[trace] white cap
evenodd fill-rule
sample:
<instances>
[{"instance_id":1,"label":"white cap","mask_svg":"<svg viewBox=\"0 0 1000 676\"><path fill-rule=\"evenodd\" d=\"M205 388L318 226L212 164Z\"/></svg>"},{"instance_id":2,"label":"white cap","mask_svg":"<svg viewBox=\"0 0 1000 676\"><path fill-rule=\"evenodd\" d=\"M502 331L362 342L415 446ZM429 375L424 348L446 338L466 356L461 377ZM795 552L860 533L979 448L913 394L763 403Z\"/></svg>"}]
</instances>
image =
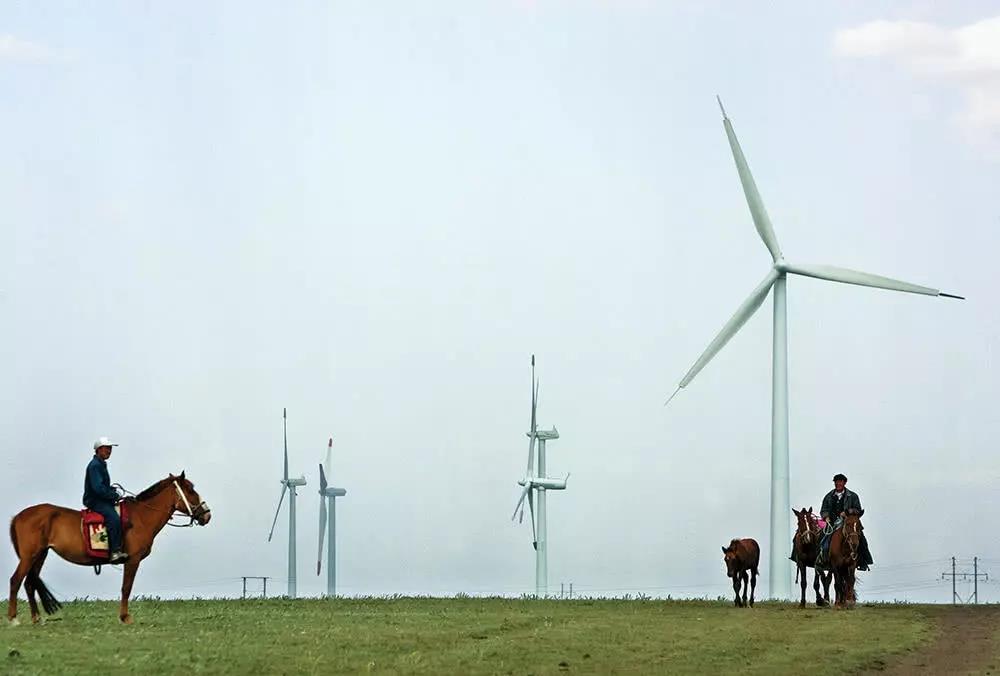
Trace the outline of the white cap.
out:
<instances>
[{"instance_id":1,"label":"white cap","mask_svg":"<svg viewBox=\"0 0 1000 676\"><path fill-rule=\"evenodd\" d=\"M94 443L93 447L95 451L101 447L106 446L112 447L120 445L112 442L109 438L105 436L100 436Z\"/></svg>"}]
</instances>

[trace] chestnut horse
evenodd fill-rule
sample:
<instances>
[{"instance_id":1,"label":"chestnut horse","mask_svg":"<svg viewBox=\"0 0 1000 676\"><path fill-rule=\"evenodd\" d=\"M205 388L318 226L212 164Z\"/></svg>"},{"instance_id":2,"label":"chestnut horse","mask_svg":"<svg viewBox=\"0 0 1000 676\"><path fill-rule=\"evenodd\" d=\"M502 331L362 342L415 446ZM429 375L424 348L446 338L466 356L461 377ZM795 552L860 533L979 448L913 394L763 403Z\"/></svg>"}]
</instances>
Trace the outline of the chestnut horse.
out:
<instances>
[{"instance_id":1,"label":"chestnut horse","mask_svg":"<svg viewBox=\"0 0 1000 676\"><path fill-rule=\"evenodd\" d=\"M733 586L735 594L734 604L738 607L746 607L747 603L748 570L750 573L749 589L750 587L749 606L754 607L754 592L756 584L760 554L759 544L754 539L733 539L728 547L723 546L724 559L727 567L727 576L733 579ZM743 587L741 604L740 593L741 582Z\"/></svg>"},{"instance_id":2,"label":"chestnut horse","mask_svg":"<svg viewBox=\"0 0 1000 676\"><path fill-rule=\"evenodd\" d=\"M801 586L801 594L800 607L805 609L808 568L814 568L814 577L813 586L816 597L816 605L820 607L828 606L830 601L829 590L832 574L815 568L816 559L820 551L820 543L822 534L813 511L813 507L807 509L792 510L797 519L797 530L793 539L793 546L797 567L796 580ZM819 587L821 578L823 583L824 592L821 598Z\"/></svg>"},{"instance_id":3,"label":"chestnut horse","mask_svg":"<svg viewBox=\"0 0 1000 676\"><path fill-rule=\"evenodd\" d=\"M841 607L853 607L856 601L855 592L855 576L858 563L861 533L863 529L859 515L851 514L844 517L843 525L831 535L829 554L830 565L834 576L836 599L836 606Z\"/></svg>"},{"instance_id":4,"label":"chestnut horse","mask_svg":"<svg viewBox=\"0 0 1000 676\"><path fill-rule=\"evenodd\" d=\"M36 590L46 613L50 614L62 607L40 578L40 572L50 548L65 560L78 565L93 566L107 564L107 560L92 558L86 553L80 510L48 504L39 504L24 509L12 519L10 527L11 542L20 561L10 580L8 621L16 625L17 594L23 580L31 611L32 622L38 622L40 617L35 597ZM134 497L127 498L130 527L124 531L124 548L129 558L125 561L119 619L128 625L132 621L128 609L128 601L139 564L150 553L153 540L175 513L180 513L205 526L211 519L210 509L194 489L194 485L182 473L178 476L170 475Z\"/></svg>"}]
</instances>

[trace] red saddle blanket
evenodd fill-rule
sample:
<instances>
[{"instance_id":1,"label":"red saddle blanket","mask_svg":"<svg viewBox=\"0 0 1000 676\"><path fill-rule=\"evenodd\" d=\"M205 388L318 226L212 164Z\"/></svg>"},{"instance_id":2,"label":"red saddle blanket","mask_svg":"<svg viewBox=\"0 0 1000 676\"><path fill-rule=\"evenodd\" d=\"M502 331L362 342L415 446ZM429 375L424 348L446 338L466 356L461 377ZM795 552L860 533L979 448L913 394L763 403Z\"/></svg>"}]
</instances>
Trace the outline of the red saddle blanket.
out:
<instances>
[{"instance_id":1,"label":"red saddle blanket","mask_svg":"<svg viewBox=\"0 0 1000 676\"><path fill-rule=\"evenodd\" d=\"M85 549L89 556L100 559L108 559L110 555L108 538L104 516L99 513L89 509L82 509L81 514L82 531ZM125 502L119 502L115 507L121 519L123 532L128 522L128 513Z\"/></svg>"}]
</instances>

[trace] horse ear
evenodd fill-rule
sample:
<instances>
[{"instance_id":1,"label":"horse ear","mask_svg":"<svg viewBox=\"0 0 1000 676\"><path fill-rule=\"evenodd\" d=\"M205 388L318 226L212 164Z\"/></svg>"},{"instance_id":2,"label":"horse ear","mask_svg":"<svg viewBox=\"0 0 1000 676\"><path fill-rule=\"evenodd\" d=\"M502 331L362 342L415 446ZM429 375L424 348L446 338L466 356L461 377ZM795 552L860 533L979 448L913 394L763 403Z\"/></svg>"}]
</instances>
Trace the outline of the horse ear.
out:
<instances>
[{"instance_id":1,"label":"horse ear","mask_svg":"<svg viewBox=\"0 0 1000 676\"><path fill-rule=\"evenodd\" d=\"M796 508L792 508L793 513L795 516L799 516L801 513L800 511L795 509Z\"/></svg>"},{"instance_id":2,"label":"horse ear","mask_svg":"<svg viewBox=\"0 0 1000 676\"><path fill-rule=\"evenodd\" d=\"M185 478L185 472L183 469L179 477L182 480L186 479Z\"/></svg>"},{"instance_id":3,"label":"horse ear","mask_svg":"<svg viewBox=\"0 0 1000 676\"><path fill-rule=\"evenodd\" d=\"M728 553L728 551L727 547L723 546L721 547L723 554Z\"/></svg>"},{"instance_id":4,"label":"horse ear","mask_svg":"<svg viewBox=\"0 0 1000 676\"><path fill-rule=\"evenodd\" d=\"M810 514L811 513L813 512L813 508L811 505L808 510Z\"/></svg>"}]
</instances>

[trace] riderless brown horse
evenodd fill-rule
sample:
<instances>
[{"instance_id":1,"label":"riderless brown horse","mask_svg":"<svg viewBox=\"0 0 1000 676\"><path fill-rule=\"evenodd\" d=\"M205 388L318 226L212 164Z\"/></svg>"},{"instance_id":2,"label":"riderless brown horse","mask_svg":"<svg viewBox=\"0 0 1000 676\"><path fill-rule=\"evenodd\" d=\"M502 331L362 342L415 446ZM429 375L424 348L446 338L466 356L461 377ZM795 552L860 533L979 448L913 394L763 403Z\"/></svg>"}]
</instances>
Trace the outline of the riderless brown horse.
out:
<instances>
[{"instance_id":1,"label":"riderless brown horse","mask_svg":"<svg viewBox=\"0 0 1000 676\"><path fill-rule=\"evenodd\" d=\"M749 539L733 539L728 547L723 546L724 559L727 567L727 576L733 579L733 586L735 594L734 604L738 607L746 607L748 603L747 595L748 577L748 570L750 574L749 586L750 590L749 601L749 606L754 607L754 592L756 584L760 554L760 549L756 540ZM743 587L741 603L740 590L741 582Z\"/></svg>"},{"instance_id":2,"label":"riderless brown horse","mask_svg":"<svg viewBox=\"0 0 1000 676\"><path fill-rule=\"evenodd\" d=\"M814 580L813 585L816 596L816 605L821 607L829 605L829 589L832 573L822 571L814 566L819 551L822 534L813 511L813 507L807 509L792 510L798 521L797 530L793 539L793 548L797 566L796 580L801 586L801 594L800 607L804 608L806 604L807 573L809 568L814 568ZM819 588L821 578L823 583L824 591L821 598Z\"/></svg>"},{"instance_id":3,"label":"riderless brown horse","mask_svg":"<svg viewBox=\"0 0 1000 676\"><path fill-rule=\"evenodd\" d=\"M34 622L38 622L40 617L35 597L36 590L46 613L50 614L62 607L40 578L40 572L50 548L65 560L78 565L95 566L106 564L107 560L92 558L86 553L80 510L48 504L40 504L26 508L13 518L10 527L11 542L20 561L10 580L8 622L16 623L17 594L23 580ZM128 610L128 601L139 564L150 553L154 539L175 513L181 513L200 525L206 525L211 519L210 509L194 489L194 485L182 472L179 476L169 475L132 498L126 498L130 527L124 531L124 548L129 558L125 561L119 619L129 625L132 620Z\"/></svg>"},{"instance_id":4,"label":"riderless brown horse","mask_svg":"<svg viewBox=\"0 0 1000 676\"><path fill-rule=\"evenodd\" d=\"M844 517L843 525L832 534L830 542L829 559L834 576L836 597L836 606L841 607L853 607L856 601L855 592L855 576L858 563L861 533L863 529L860 519L860 515L850 514Z\"/></svg>"}]
</instances>

